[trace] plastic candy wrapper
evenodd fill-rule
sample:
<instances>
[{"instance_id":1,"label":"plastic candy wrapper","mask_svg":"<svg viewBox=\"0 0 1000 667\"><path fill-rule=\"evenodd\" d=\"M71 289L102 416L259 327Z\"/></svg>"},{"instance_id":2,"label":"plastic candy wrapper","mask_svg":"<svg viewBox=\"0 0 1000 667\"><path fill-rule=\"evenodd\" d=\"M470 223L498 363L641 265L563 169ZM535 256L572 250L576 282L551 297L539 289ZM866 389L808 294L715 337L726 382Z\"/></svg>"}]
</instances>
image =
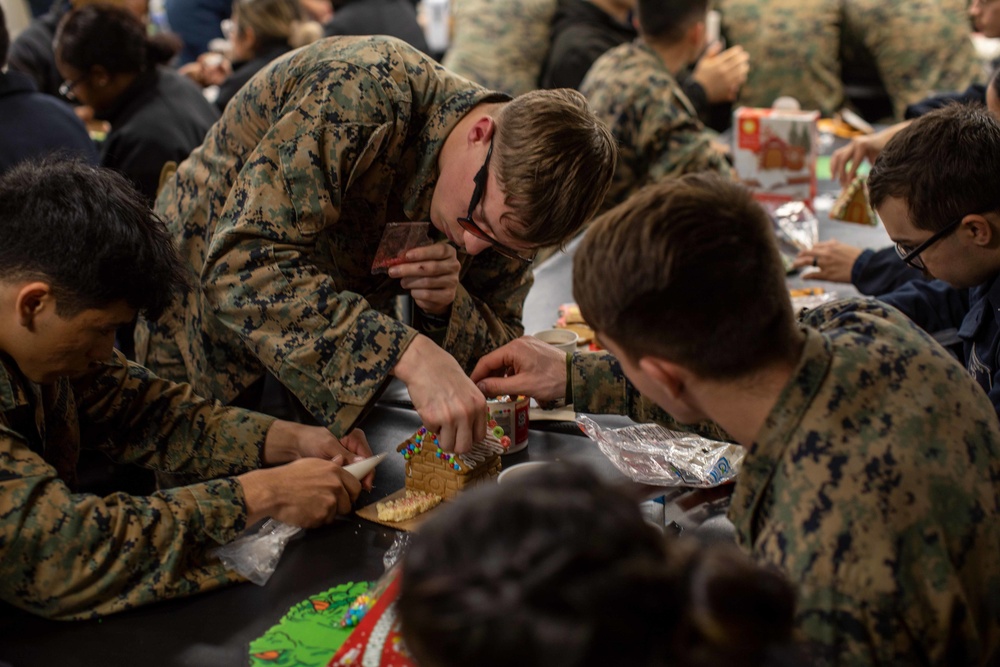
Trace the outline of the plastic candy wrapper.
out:
<instances>
[{"instance_id":1,"label":"plastic candy wrapper","mask_svg":"<svg viewBox=\"0 0 1000 667\"><path fill-rule=\"evenodd\" d=\"M260 528L254 533L241 536L229 544L211 550L209 554L218 557L226 568L234 571L251 581L261 586L265 585L273 573L288 541L301 532L301 528L270 518L261 524Z\"/></svg>"},{"instance_id":2,"label":"plastic candy wrapper","mask_svg":"<svg viewBox=\"0 0 1000 667\"><path fill-rule=\"evenodd\" d=\"M714 441L694 434L672 431L655 424L643 424L615 429L603 429L587 416L578 416L577 423L619 470L637 482L658 486L713 487L731 481L736 477L744 456L744 449L737 444Z\"/></svg>"},{"instance_id":3,"label":"plastic candy wrapper","mask_svg":"<svg viewBox=\"0 0 1000 667\"><path fill-rule=\"evenodd\" d=\"M407 532L399 532L396 535L392 544L383 556L383 564L387 572L400 561L409 545L411 534Z\"/></svg>"},{"instance_id":4,"label":"plastic candy wrapper","mask_svg":"<svg viewBox=\"0 0 1000 667\"><path fill-rule=\"evenodd\" d=\"M764 205L772 220L779 246L787 272L790 268L791 261L795 258L800 251L811 249L818 241L818 219L805 203L796 201L781 204L769 203Z\"/></svg>"},{"instance_id":5,"label":"plastic candy wrapper","mask_svg":"<svg viewBox=\"0 0 1000 667\"><path fill-rule=\"evenodd\" d=\"M402 263L402 255L409 249L430 245L434 242L428 235L430 222L391 222L386 224L371 270L372 274L381 273L386 273L390 267Z\"/></svg>"}]
</instances>

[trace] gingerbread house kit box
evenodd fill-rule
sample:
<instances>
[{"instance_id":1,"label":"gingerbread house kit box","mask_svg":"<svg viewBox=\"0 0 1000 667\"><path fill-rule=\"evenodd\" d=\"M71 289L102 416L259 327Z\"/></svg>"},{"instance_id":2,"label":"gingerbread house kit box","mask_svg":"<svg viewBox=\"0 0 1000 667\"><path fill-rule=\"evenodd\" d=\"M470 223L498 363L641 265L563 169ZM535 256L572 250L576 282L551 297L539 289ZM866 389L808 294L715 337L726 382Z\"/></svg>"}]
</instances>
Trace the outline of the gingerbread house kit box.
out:
<instances>
[{"instance_id":1,"label":"gingerbread house kit box","mask_svg":"<svg viewBox=\"0 0 1000 667\"><path fill-rule=\"evenodd\" d=\"M741 107L734 112L734 166L742 182L753 190L755 198L763 202L804 201L811 207L817 190L816 171L818 111L797 111Z\"/></svg>"}]
</instances>

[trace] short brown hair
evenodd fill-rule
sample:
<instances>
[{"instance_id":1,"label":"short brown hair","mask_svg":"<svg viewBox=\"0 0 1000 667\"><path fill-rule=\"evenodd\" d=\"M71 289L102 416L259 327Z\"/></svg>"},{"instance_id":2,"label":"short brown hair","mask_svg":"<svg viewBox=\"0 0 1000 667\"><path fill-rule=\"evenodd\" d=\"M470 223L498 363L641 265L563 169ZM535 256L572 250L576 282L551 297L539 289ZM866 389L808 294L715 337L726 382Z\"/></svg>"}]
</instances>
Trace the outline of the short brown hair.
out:
<instances>
[{"instance_id":1,"label":"short brown hair","mask_svg":"<svg viewBox=\"0 0 1000 667\"><path fill-rule=\"evenodd\" d=\"M574 89L557 89L529 92L504 105L498 114L493 158L498 179L506 194L505 203L513 208L517 224L512 226L512 234L519 240L538 246L558 245L569 239L583 227L598 210L610 186L617 158L615 139L605 125L595 117L584 97Z\"/></svg>"},{"instance_id":2,"label":"short brown hair","mask_svg":"<svg viewBox=\"0 0 1000 667\"><path fill-rule=\"evenodd\" d=\"M600 335L608 335L633 360L652 355L681 364L703 377L720 380L740 378L788 355L795 347L796 326L770 218L744 187L707 172L661 181L641 190L594 222L576 253L574 265L574 294L584 317Z\"/></svg>"},{"instance_id":3,"label":"short brown hair","mask_svg":"<svg viewBox=\"0 0 1000 667\"><path fill-rule=\"evenodd\" d=\"M921 230L937 231L967 214L989 212L1000 208L1000 193L997 189L997 179L1000 172L1000 123L983 107L961 104L953 104L919 117L891 139L875 162L868 179L871 204L877 209L890 197L905 201L913 225Z\"/></svg>"}]
</instances>

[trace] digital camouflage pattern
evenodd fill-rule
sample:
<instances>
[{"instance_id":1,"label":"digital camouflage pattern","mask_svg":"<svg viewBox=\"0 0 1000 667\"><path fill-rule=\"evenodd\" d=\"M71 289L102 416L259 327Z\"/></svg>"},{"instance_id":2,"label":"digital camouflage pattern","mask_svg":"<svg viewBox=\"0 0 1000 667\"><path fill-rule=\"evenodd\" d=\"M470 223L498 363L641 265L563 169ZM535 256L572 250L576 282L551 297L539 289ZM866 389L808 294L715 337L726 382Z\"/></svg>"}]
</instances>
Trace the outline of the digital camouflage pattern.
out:
<instances>
[{"instance_id":1,"label":"digital camouflage pattern","mask_svg":"<svg viewBox=\"0 0 1000 667\"><path fill-rule=\"evenodd\" d=\"M175 385L159 379L117 354L115 358L83 377L42 386L26 381L11 359L0 354L0 599L25 610L55 619L80 619L117 612L156 600L190 595L240 579L205 551L233 540L245 527L247 518L242 487L232 476L259 467L261 451L271 418L200 399L185 385ZM76 466L81 448L97 448L116 461L140 464L158 470L193 474L211 481L139 497L116 493L103 498L74 492Z\"/></svg>"},{"instance_id":2,"label":"digital camouflage pattern","mask_svg":"<svg viewBox=\"0 0 1000 667\"><path fill-rule=\"evenodd\" d=\"M776 98L786 94L799 100L803 109L817 109L829 116L844 105L844 89L841 79L841 42L866 46L890 97L897 120L901 120L906 106L937 92L964 90L980 73L971 39L965 0L923 0L915 2L888 2L884 0L719 0L723 30L731 45L742 45L750 55L751 69L738 102L754 107L770 107Z\"/></svg>"},{"instance_id":3,"label":"digital camouflage pattern","mask_svg":"<svg viewBox=\"0 0 1000 667\"><path fill-rule=\"evenodd\" d=\"M821 646L826 662L839 665L994 664L1000 657L1000 472L1000 429L991 402L964 369L942 348L897 311L872 300L838 300L803 314L807 339L802 359L747 454L738 478L729 514L741 545L758 561L780 567L799 588L798 626L805 637ZM622 377L620 367L605 355L576 355L573 377L575 409L590 412L626 412L679 427L663 413L656 414ZM702 426L695 429L717 438L719 430Z\"/></svg>"},{"instance_id":4,"label":"digital camouflage pattern","mask_svg":"<svg viewBox=\"0 0 1000 667\"><path fill-rule=\"evenodd\" d=\"M623 201L631 194L644 186L669 176L711 170L726 176L732 176L732 170L726 159L711 143L718 134L705 128L692 104L657 54L642 42L632 42L615 47L597 59L580 85L580 90L587 98L596 116L608 125L619 146L619 156L611 187L602 207L606 210Z\"/></svg>"},{"instance_id":5,"label":"digital camouflage pattern","mask_svg":"<svg viewBox=\"0 0 1000 667\"><path fill-rule=\"evenodd\" d=\"M507 100L453 75L404 42L386 37L344 37L322 40L282 58L260 72L233 99L204 142L165 185L155 205L174 236L196 286L154 324L140 320L137 332L137 359L165 378L191 382L199 393L229 402L268 370L336 435L344 435L385 381L417 331L394 318L396 296L403 293L399 280L370 271L386 222L428 220L440 149L453 126L478 103ZM531 268L487 250L474 259L459 252L464 271L447 327L435 339L469 371L480 356L523 333L522 304L532 282Z\"/></svg>"},{"instance_id":6,"label":"digital camouflage pattern","mask_svg":"<svg viewBox=\"0 0 1000 667\"><path fill-rule=\"evenodd\" d=\"M977 80L986 81L971 38L971 29L965 0L929 0L894 3L883 0L845 0L844 29L849 42L862 44L873 57L879 74L891 99L895 118L902 121L906 107L931 95L964 90Z\"/></svg>"},{"instance_id":7,"label":"digital camouflage pattern","mask_svg":"<svg viewBox=\"0 0 1000 667\"><path fill-rule=\"evenodd\" d=\"M452 41L442 61L446 68L488 88L502 91L515 96L538 88L538 82L550 43L550 23L557 6L557 0L451 0L451 13L453 22Z\"/></svg>"}]
</instances>

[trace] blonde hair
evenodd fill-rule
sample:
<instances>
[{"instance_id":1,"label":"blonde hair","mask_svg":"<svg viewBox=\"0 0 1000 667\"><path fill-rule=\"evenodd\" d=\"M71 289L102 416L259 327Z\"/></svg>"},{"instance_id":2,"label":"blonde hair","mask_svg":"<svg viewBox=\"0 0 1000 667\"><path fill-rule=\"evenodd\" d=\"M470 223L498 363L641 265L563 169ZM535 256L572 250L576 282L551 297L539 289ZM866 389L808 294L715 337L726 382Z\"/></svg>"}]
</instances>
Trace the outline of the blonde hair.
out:
<instances>
[{"instance_id":1,"label":"blonde hair","mask_svg":"<svg viewBox=\"0 0 1000 667\"><path fill-rule=\"evenodd\" d=\"M258 47L265 44L274 43L287 44L293 48L298 48L318 40L323 34L323 28L319 23L309 20L297 0L237 0L233 4L233 18L238 30L244 33L248 27L254 31Z\"/></svg>"},{"instance_id":2,"label":"blonde hair","mask_svg":"<svg viewBox=\"0 0 1000 667\"><path fill-rule=\"evenodd\" d=\"M505 193L505 202L513 209L517 224L511 230L518 239L539 246L559 245L570 239L597 211L609 189L617 158L616 142L608 128L593 114L586 100L578 91L567 89L531 91L504 105L497 115L493 157L499 182Z\"/></svg>"}]
</instances>

